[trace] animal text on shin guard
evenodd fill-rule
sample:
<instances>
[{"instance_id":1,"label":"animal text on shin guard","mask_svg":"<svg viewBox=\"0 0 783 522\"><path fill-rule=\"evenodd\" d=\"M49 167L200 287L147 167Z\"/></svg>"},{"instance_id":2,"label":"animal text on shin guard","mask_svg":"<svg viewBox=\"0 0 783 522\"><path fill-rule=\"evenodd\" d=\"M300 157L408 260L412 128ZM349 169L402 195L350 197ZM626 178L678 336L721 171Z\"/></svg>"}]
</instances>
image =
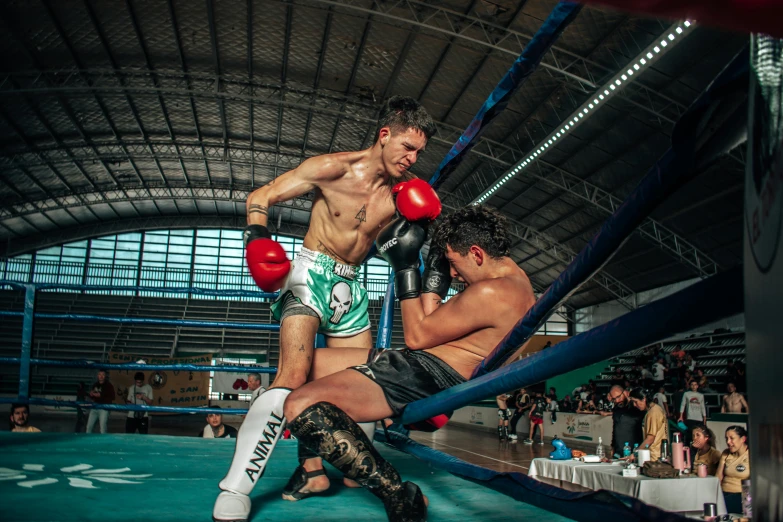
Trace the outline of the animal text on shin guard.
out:
<instances>
[{"instance_id":1,"label":"animal text on shin guard","mask_svg":"<svg viewBox=\"0 0 783 522\"><path fill-rule=\"evenodd\" d=\"M281 427L285 420L283 415L278 415L274 412L271 412L271 417L266 426L259 440L253 453L254 457L250 459L248 467L246 469L246 474L254 484L262 468L264 463L268 457L269 453L274 446L281 429Z\"/></svg>"}]
</instances>

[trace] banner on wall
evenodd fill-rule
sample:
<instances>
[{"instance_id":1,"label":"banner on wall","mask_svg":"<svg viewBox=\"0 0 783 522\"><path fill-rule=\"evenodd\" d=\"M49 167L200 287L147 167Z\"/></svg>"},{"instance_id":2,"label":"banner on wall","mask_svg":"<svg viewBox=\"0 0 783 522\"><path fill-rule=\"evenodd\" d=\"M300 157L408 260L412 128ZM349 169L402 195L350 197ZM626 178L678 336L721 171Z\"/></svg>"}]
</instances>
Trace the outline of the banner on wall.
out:
<instances>
[{"instance_id":1,"label":"banner on wall","mask_svg":"<svg viewBox=\"0 0 783 522\"><path fill-rule=\"evenodd\" d=\"M250 394L251 392L247 387L247 374L254 372L254 368L267 368L270 364L267 362L258 363L232 362L216 360L216 364L220 365L247 366L247 373L232 372L214 372L212 387L213 392L232 394ZM269 388L269 379L270 375L261 373L261 385L265 388Z\"/></svg>"},{"instance_id":2,"label":"banner on wall","mask_svg":"<svg viewBox=\"0 0 783 522\"><path fill-rule=\"evenodd\" d=\"M153 406L183 406L192 407L207 406L209 401L209 372L200 372L173 370L147 371L141 370L112 370L111 375L111 381L115 388L116 394L115 404L125 404L129 389L135 385L134 376L137 371L141 371L145 376L145 383L153 387ZM142 358L148 364L192 364L208 366L212 365L212 354L187 357L151 357L143 355L115 352L109 352L109 362L115 364L134 363Z\"/></svg>"}]
</instances>

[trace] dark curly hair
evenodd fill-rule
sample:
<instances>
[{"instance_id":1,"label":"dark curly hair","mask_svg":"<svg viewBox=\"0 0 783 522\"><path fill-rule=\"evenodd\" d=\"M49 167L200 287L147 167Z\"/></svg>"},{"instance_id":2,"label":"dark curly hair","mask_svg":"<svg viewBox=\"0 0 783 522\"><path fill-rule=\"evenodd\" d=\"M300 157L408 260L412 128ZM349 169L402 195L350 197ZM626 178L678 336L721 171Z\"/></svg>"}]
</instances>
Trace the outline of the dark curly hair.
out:
<instances>
[{"instance_id":1,"label":"dark curly hair","mask_svg":"<svg viewBox=\"0 0 783 522\"><path fill-rule=\"evenodd\" d=\"M376 141L378 140L380 129L384 127L389 127L393 133L398 132L403 132L410 128L419 130L429 139L434 135L436 128L432 119L423 106L414 98L401 96L392 96L385 102L380 115L378 123L378 128L376 132Z\"/></svg>"},{"instance_id":2,"label":"dark curly hair","mask_svg":"<svg viewBox=\"0 0 783 522\"><path fill-rule=\"evenodd\" d=\"M432 247L445 250L447 244L454 251L462 255L466 255L472 245L477 245L489 254L493 259L510 255L510 240L508 235L506 219L496 211L481 205L475 205L462 208L446 216L437 226L433 233Z\"/></svg>"}]
</instances>

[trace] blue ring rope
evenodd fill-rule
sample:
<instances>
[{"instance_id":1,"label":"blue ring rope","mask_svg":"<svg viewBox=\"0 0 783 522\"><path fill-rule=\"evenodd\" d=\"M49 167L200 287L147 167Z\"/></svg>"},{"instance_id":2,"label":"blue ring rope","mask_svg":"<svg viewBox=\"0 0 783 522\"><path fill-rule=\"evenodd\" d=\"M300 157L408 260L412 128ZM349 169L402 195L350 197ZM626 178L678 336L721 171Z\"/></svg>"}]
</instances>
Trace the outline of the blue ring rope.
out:
<instances>
[{"instance_id":1,"label":"blue ring rope","mask_svg":"<svg viewBox=\"0 0 783 522\"><path fill-rule=\"evenodd\" d=\"M680 291L560 343L554 348L536 353L522 360L408 405L402 415L402 424L411 424L511 390L535 384L563 373L605 360L680 332L684 332L714 321L741 313L744 309L742 267L739 266L694 284Z\"/></svg>"},{"instance_id":2,"label":"blue ring rope","mask_svg":"<svg viewBox=\"0 0 783 522\"><path fill-rule=\"evenodd\" d=\"M48 290L55 289L89 291L121 291L167 293L175 293L220 296L233 297L248 297L273 299L278 296L278 292L263 292L248 290L225 289L225 290L208 289L196 287L179 287L173 288L146 286L89 285L76 285L53 283L21 283L17 281L7 280L0 280L0 286L10 286L17 289L22 289L29 285L33 286L38 290Z\"/></svg>"},{"instance_id":3,"label":"blue ring rope","mask_svg":"<svg viewBox=\"0 0 783 522\"><path fill-rule=\"evenodd\" d=\"M209 321L174 319L129 317L111 316L100 316L85 314L67 314L35 313L34 318L39 319L72 320L86 322L103 322L125 324L165 325L218 328L279 331L280 324L246 323L215 321ZM23 317L25 313L12 311L0 311L0 316L11 317Z\"/></svg>"},{"instance_id":4,"label":"blue ring rope","mask_svg":"<svg viewBox=\"0 0 783 522\"><path fill-rule=\"evenodd\" d=\"M474 371L473 377L479 377L501 366L532 336L567 297L599 271L630 236L658 205L699 172L696 167L718 154L726 152L731 148L742 131L735 128L737 121L731 121L723 133L715 133L716 138L710 142L720 149L704 147L705 155L698 156L695 146L694 134L705 125L718 105L737 96L737 90L747 90L748 58L747 53L739 53L677 123L673 145L652 168L620 206L604 223L599 231L537 301L534 305Z\"/></svg>"},{"instance_id":5,"label":"blue ring rope","mask_svg":"<svg viewBox=\"0 0 783 522\"><path fill-rule=\"evenodd\" d=\"M67 368L87 368L93 370L127 370L168 371L194 371L198 372L211 371L270 374L278 372L276 367L221 365L173 364L119 363L104 363L85 360L67 360L30 358L29 363L41 366ZM14 357L0 357L0 364L20 364L24 358Z\"/></svg>"},{"instance_id":6,"label":"blue ring rope","mask_svg":"<svg viewBox=\"0 0 783 522\"><path fill-rule=\"evenodd\" d=\"M198 408L189 407L157 406L136 405L128 404L124 405L116 404L101 404L89 402L73 401L66 401L36 398L27 398L20 397L16 398L0 398L0 404L23 404L42 405L58 407L76 407L88 409L93 409L124 412L133 411L167 413L191 413L206 414L210 413L223 414L230 414L247 415L248 409L224 408L212 408L208 407Z\"/></svg>"}]
</instances>

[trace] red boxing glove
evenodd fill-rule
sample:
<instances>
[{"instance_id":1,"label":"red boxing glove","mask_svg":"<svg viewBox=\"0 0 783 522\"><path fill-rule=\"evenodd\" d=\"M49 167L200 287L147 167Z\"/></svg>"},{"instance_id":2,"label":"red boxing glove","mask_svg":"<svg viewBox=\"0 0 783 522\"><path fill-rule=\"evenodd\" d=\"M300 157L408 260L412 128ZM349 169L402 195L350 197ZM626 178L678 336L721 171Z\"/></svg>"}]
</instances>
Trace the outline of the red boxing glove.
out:
<instances>
[{"instance_id":1,"label":"red boxing glove","mask_svg":"<svg viewBox=\"0 0 783 522\"><path fill-rule=\"evenodd\" d=\"M436 193L428 183L423 180L417 178L409 181L400 183L395 186L392 191L396 198L396 206L401 215L409 221L417 221L424 220L433 221L440 215L442 208L439 198Z\"/></svg>"},{"instance_id":2,"label":"red boxing glove","mask_svg":"<svg viewBox=\"0 0 783 522\"><path fill-rule=\"evenodd\" d=\"M408 430L426 432L434 432L446 425L453 414L453 412L448 412L448 413L437 415L428 419L408 425L403 426Z\"/></svg>"},{"instance_id":3,"label":"red boxing glove","mask_svg":"<svg viewBox=\"0 0 783 522\"><path fill-rule=\"evenodd\" d=\"M240 379L237 379L232 386L234 390L238 390L241 386L240 381L241 383Z\"/></svg>"},{"instance_id":4,"label":"red boxing glove","mask_svg":"<svg viewBox=\"0 0 783 522\"><path fill-rule=\"evenodd\" d=\"M252 277L258 287L267 292L274 292L281 288L290 270L290 263L282 246L277 242L271 239L266 228L259 225L249 225L245 231L245 240L246 248L245 255L248 267Z\"/></svg>"}]
</instances>

